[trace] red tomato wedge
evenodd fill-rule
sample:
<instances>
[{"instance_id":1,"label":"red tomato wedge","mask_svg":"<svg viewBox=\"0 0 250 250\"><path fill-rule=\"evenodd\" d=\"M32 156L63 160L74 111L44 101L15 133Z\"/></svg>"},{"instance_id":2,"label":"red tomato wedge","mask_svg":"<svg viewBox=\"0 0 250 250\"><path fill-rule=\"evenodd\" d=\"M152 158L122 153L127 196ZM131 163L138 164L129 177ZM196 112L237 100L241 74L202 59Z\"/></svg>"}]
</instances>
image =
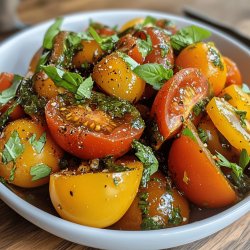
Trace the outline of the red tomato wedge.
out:
<instances>
[{"instance_id":1,"label":"red tomato wedge","mask_svg":"<svg viewBox=\"0 0 250 250\"><path fill-rule=\"evenodd\" d=\"M124 155L130 148L133 139L139 139L144 129L144 125L141 121L140 115L138 111L126 102L128 106L132 111L126 113L120 117L114 117L106 111L99 109L97 102L91 101L88 103L83 105L67 103L62 97L57 97L48 102L45 109L46 120L50 131L56 142L66 151L80 158L87 159L101 158L112 155L112 156L117 157ZM104 98L109 98L109 105L111 106L114 99L100 94ZM124 101L119 101L117 98L115 102L124 103ZM113 108L109 106L109 110Z\"/></svg>"},{"instance_id":2,"label":"red tomato wedge","mask_svg":"<svg viewBox=\"0 0 250 250\"><path fill-rule=\"evenodd\" d=\"M176 134L179 130L184 120L188 117L190 112L195 104L204 98L208 96L209 92L209 84L207 80L198 69L192 68L187 68L189 69L184 69L176 73L171 79L167 81L159 91L154 101L151 111L151 115L156 121L160 132L162 136L166 139Z\"/></svg>"},{"instance_id":3,"label":"red tomato wedge","mask_svg":"<svg viewBox=\"0 0 250 250\"><path fill-rule=\"evenodd\" d=\"M188 199L197 205L202 207L217 208L229 205L237 201L237 196L235 192L213 159L211 154L204 146L200 140L193 126L189 125L186 129L190 132L182 133L179 138L174 141L169 152L168 166L174 181L177 186L185 195Z\"/></svg>"}]
</instances>

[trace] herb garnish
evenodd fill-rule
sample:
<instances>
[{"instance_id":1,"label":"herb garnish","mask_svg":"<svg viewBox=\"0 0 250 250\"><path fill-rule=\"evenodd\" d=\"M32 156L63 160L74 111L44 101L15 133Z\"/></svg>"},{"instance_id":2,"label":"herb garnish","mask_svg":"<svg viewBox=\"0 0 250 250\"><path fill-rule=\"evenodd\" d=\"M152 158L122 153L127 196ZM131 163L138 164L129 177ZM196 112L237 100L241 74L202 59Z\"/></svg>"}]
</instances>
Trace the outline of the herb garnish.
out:
<instances>
[{"instance_id":1,"label":"herb garnish","mask_svg":"<svg viewBox=\"0 0 250 250\"><path fill-rule=\"evenodd\" d=\"M46 65L46 64L48 61L50 55L50 51L47 51L43 53L40 58L37 64L35 72L36 73L41 71L41 67L45 65Z\"/></svg>"},{"instance_id":2,"label":"herb garnish","mask_svg":"<svg viewBox=\"0 0 250 250\"><path fill-rule=\"evenodd\" d=\"M61 17L58 17L55 21L48 29L45 34L43 42L43 48L51 50L53 46L53 41L56 35L60 32L60 28L62 24L63 20Z\"/></svg>"},{"instance_id":3,"label":"herb garnish","mask_svg":"<svg viewBox=\"0 0 250 250\"><path fill-rule=\"evenodd\" d=\"M45 131L37 141L36 138L36 134L34 134L30 137L28 141L29 141L29 142L32 146L35 151L39 154L41 153L46 143L46 133Z\"/></svg>"},{"instance_id":4,"label":"herb garnish","mask_svg":"<svg viewBox=\"0 0 250 250\"><path fill-rule=\"evenodd\" d=\"M144 168L143 171L143 175L141 181L141 185L142 187L146 187L148 181L150 180L150 176L155 173L158 169L159 164L157 159L154 154L152 148L143 144L136 140L133 140L132 144L132 148L135 149L136 153L135 154L143 164Z\"/></svg>"},{"instance_id":5,"label":"herb garnish","mask_svg":"<svg viewBox=\"0 0 250 250\"><path fill-rule=\"evenodd\" d=\"M126 54L122 52L118 51L117 52L118 56L123 59L125 63L129 66L131 70L133 70L140 65L136 62L136 61Z\"/></svg>"},{"instance_id":6,"label":"herb garnish","mask_svg":"<svg viewBox=\"0 0 250 250\"><path fill-rule=\"evenodd\" d=\"M152 43L151 39L149 35L147 35L146 38L146 40L143 40L139 38L137 39L137 43L139 51L143 57L145 57L151 52L152 48Z\"/></svg>"},{"instance_id":7,"label":"herb garnish","mask_svg":"<svg viewBox=\"0 0 250 250\"><path fill-rule=\"evenodd\" d=\"M183 218L181 214L180 209L179 207L173 207L172 210L172 212L168 214L168 223L174 225L178 225L182 223L183 222Z\"/></svg>"},{"instance_id":8,"label":"herb garnish","mask_svg":"<svg viewBox=\"0 0 250 250\"><path fill-rule=\"evenodd\" d=\"M51 172L51 168L46 165L46 164L41 163L31 167L30 170L30 174L32 177L32 181L35 181L43 178L49 176Z\"/></svg>"},{"instance_id":9,"label":"herb garnish","mask_svg":"<svg viewBox=\"0 0 250 250\"><path fill-rule=\"evenodd\" d=\"M209 54L209 60L215 65L213 66L219 67L220 70L224 70L224 66L221 59L221 55L219 53L213 46L209 46L208 52Z\"/></svg>"},{"instance_id":10,"label":"herb garnish","mask_svg":"<svg viewBox=\"0 0 250 250\"><path fill-rule=\"evenodd\" d=\"M149 202L148 201L149 193L145 192L141 192L139 195L139 198L138 205L141 211L143 216L148 214L149 211L148 210Z\"/></svg>"},{"instance_id":11,"label":"herb garnish","mask_svg":"<svg viewBox=\"0 0 250 250\"><path fill-rule=\"evenodd\" d=\"M192 140L196 142L196 139L192 131L187 127L185 127L182 131L182 135L187 136L192 139Z\"/></svg>"},{"instance_id":12,"label":"herb garnish","mask_svg":"<svg viewBox=\"0 0 250 250\"><path fill-rule=\"evenodd\" d=\"M242 149L239 160L239 165L243 170L244 171L246 167L249 163L250 161L250 157L247 152L246 149Z\"/></svg>"},{"instance_id":13,"label":"herb garnish","mask_svg":"<svg viewBox=\"0 0 250 250\"><path fill-rule=\"evenodd\" d=\"M152 85L154 89L158 90L164 85L165 81L170 79L173 75L173 71L170 69L166 69L163 65L155 63L149 63L141 65L140 65L134 68L133 72L148 83L148 84Z\"/></svg>"},{"instance_id":14,"label":"herb garnish","mask_svg":"<svg viewBox=\"0 0 250 250\"><path fill-rule=\"evenodd\" d=\"M6 89L1 92L0 93L0 107L4 105L16 96L16 94L17 90L21 83L23 79L22 77L18 75L14 75L14 80L13 78L12 85L7 89Z\"/></svg>"},{"instance_id":15,"label":"herb garnish","mask_svg":"<svg viewBox=\"0 0 250 250\"><path fill-rule=\"evenodd\" d=\"M232 96L227 93L226 92L223 96L223 98L227 101L231 100L232 98Z\"/></svg>"},{"instance_id":16,"label":"herb garnish","mask_svg":"<svg viewBox=\"0 0 250 250\"><path fill-rule=\"evenodd\" d=\"M192 110L194 112L195 116L199 116L201 113L202 112L206 111L205 110L206 105L208 104L209 100L210 99L206 98L202 100L195 104Z\"/></svg>"},{"instance_id":17,"label":"herb garnish","mask_svg":"<svg viewBox=\"0 0 250 250\"><path fill-rule=\"evenodd\" d=\"M89 98L90 98L93 85L93 81L91 77L91 76L85 79L79 74L71 72L67 72L63 70L53 66L42 66L42 68L47 75L52 79L56 86L61 87L62 87L75 94L76 99Z\"/></svg>"},{"instance_id":18,"label":"herb garnish","mask_svg":"<svg viewBox=\"0 0 250 250\"><path fill-rule=\"evenodd\" d=\"M116 164L114 158L111 156L101 159L100 160L100 165L109 170L109 172L120 172L129 171L132 169L130 168L129 168L124 165L120 165Z\"/></svg>"},{"instance_id":19,"label":"herb garnish","mask_svg":"<svg viewBox=\"0 0 250 250\"><path fill-rule=\"evenodd\" d=\"M148 217L143 218L141 226L142 231L143 230L150 230L163 229L164 227L164 222L157 216L152 217L146 216Z\"/></svg>"},{"instance_id":20,"label":"herb garnish","mask_svg":"<svg viewBox=\"0 0 250 250\"><path fill-rule=\"evenodd\" d=\"M15 165L14 165L11 170L10 172L9 181L9 182L13 182L15 177L16 167Z\"/></svg>"},{"instance_id":21,"label":"herb garnish","mask_svg":"<svg viewBox=\"0 0 250 250\"><path fill-rule=\"evenodd\" d=\"M206 131L199 127L197 131L198 133L199 138L200 138L203 143L207 143L208 139L208 135Z\"/></svg>"},{"instance_id":22,"label":"herb garnish","mask_svg":"<svg viewBox=\"0 0 250 250\"><path fill-rule=\"evenodd\" d=\"M88 30L88 31L90 34L94 39L100 46L102 49L102 50L110 52L112 51L115 45L115 44L119 39L117 35L115 35L104 37L99 36L99 35L95 30L94 28L90 26Z\"/></svg>"},{"instance_id":23,"label":"herb garnish","mask_svg":"<svg viewBox=\"0 0 250 250\"><path fill-rule=\"evenodd\" d=\"M15 161L24 151L24 146L21 142L20 138L17 131L15 129L10 136L7 142L5 143L4 148L2 154L2 161L5 165L6 164L12 161L15 163Z\"/></svg>"},{"instance_id":24,"label":"herb garnish","mask_svg":"<svg viewBox=\"0 0 250 250\"><path fill-rule=\"evenodd\" d=\"M247 112L245 111L243 111L235 109L235 113L239 116L241 125L243 128L246 128L246 116Z\"/></svg>"},{"instance_id":25,"label":"herb garnish","mask_svg":"<svg viewBox=\"0 0 250 250\"><path fill-rule=\"evenodd\" d=\"M171 46L177 51L179 51L191 44L199 42L210 37L211 33L211 32L203 28L192 25L192 26L185 27L179 30L175 35L171 36L170 40L171 42Z\"/></svg>"}]
</instances>

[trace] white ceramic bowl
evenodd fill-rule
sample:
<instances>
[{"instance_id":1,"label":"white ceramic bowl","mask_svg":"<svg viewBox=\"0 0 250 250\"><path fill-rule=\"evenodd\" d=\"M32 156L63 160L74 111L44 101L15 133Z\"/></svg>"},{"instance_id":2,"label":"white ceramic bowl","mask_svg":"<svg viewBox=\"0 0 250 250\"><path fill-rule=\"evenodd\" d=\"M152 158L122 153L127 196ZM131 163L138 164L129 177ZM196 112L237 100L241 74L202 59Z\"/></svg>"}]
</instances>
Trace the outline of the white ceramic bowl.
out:
<instances>
[{"instance_id":1,"label":"white ceramic bowl","mask_svg":"<svg viewBox=\"0 0 250 250\"><path fill-rule=\"evenodd\" d=\"M98 248L107 249L159 249L177 246L195 241L212 234L227 226L249 211L250 211L250 197L246 198L237 204L218 214L203 220L179 227L152 231L119 231L104 229L99 229L83 226L73 223L67 221L52 215L30 204L19 197L6 187L0 183L0 197L4 202L29 221L49 232L58 236L77 243ZM166 18L175 21L179 27L194 24L211 30L213 34L210 40L214 41L221 52L236 61L243 74L244 81L250 83L250 54L248 49L235 40L224 34L212 28L190 20L186 18L178 17L157 12L133 10L114 10L112 11L105 11L81 13L65 17L64 21L63 28L76 31L80 31L88 25L89 19L102 22L109 25L121 24L133 18L150 15L159 18ZM18 73L23 75L26 73L29 62L34 53L41 45L44 33L52 21L50 21L33 27L22 32L5 41L0 47L0 71L6 71Z\"/></svg>"}]
</instances>

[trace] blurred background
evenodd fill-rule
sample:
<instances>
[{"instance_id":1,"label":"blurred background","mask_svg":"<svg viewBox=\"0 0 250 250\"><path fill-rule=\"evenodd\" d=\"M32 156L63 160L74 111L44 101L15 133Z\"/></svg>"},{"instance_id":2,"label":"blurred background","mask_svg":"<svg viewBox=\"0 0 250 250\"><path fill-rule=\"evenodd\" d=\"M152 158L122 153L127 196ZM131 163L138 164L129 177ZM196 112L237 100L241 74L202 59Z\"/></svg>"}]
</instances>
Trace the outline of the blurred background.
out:
<instances>
[{"instance_id":1,"label":"blurred background","mask_svg":"<svg viewBox=\"0 0 250 250\"><path fill-rule=\"evenodd\" d=\"M120 8L147 9L176 14L181 15L187 14L204 19L229 30L238 33L235 35L243 36L243 39L248 38L247 42L250 42L250 0L196 0L126 0L122 1L116 0L38 0L0 0L0 38L3 38L17 29L23 28L26 25L32 25L45 20L59 16L76 12Z\"/></svg>"}]
</instances>

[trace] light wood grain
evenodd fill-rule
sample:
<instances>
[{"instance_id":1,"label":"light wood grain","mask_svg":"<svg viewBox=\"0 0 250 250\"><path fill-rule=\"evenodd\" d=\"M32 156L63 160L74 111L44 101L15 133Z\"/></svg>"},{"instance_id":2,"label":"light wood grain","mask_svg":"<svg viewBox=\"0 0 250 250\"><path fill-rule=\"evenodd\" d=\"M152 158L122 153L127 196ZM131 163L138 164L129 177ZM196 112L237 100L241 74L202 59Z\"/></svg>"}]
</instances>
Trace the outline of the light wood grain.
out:
<instances>
[{"instance_id":1,"label":"light wood grain","mask_svg":"<svg viewBox=\"0 0 250 250\"><path fill-rule=\"evenodd\" d=\"M176 1L170 0L128 0L124 1L108 0L50 0L22 0L18 9L18 16L25 23L30 25L57 16L79 11L84 11L100 9L127 8L147 9L180 14L184 5L189 5L198 7L204 10L205 6L208 12L219 9L223 10L225 4L233 7L227 9L227 18L230 18L228 11L231 11L232 21L235 16L233 16L235 8L249 10L249 0L227 1L228 0L217 1L213 0L209 1L203 0L180 0ZM61 250L66 249L81 250L79 249L87 250L94 249L75 244L57 237L35 226L24 219L8 207L0 200L0 249L17 250L42 249L57 249ZM250 212L234 223L223 230L202 240L172 249L177 250L195 250L200 249L204 250L217 249L233 250L237 249L242 250L250 250ZM249 11L247 15L250 19Z\"/></svg>"}]
</instances>

